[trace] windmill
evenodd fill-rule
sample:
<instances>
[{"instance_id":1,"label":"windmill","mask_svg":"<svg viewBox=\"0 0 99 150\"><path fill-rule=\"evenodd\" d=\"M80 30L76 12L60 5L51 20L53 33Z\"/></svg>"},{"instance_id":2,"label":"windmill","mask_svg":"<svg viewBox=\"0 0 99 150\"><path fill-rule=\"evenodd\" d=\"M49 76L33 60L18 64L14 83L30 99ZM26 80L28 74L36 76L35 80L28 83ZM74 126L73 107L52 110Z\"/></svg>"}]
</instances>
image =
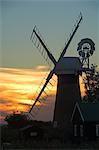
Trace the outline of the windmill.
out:
<instances>
[{"instance_id":1,"label":"windmill","mask_svg":"<svg viewBox=\"0 0 99 150\"><path fill-rule=\"evenodd\" d=\"M84 38L86 39L82 39L78 44L78 46L77 50L79 54L81 62L82 62L83 66L83 68L87 69L85 70L89 69L90 65L89 67L90 63L89 65L89 57L92 56L95 50L95 46L94 42L90 39L88 38Z\"/></svg>"},{"instance_id":2,"label":"windmill","mask_svg":"<svg viewBox=\"0 0 99 150\"><path fill-rule=\"evenodd\" d=\"M89 80L90 75L93 75L94 69L95 68L90 68L90 61L89 60L90 56L92 56L95 50L95 43L91 40L93 39L88 38L84 38L86 39L82 39L78 44L78 46L77 50L80 57L81 62L83 67L83 71L85 72L87 79L87 83L85 83L86 87L87 90L91 88L88 86L90 86L89 82L90 78Z\"/></svg>"},{"instance_id":3,"label":"windmill","mask_svg":"<svg viewBox=\"0 0 99 150\"><path fill-rule=\"evenodd\" d=\"M33 113L32 114L33 110L36 105L37 102L41 102L40 98L45 90L45 89L48 84L52 78L55 73L57 76L57 87L56 98L53 121L54 123L55 124L59 125L59 126L63 124L65 118L67 123L69 119L70 121L70 114L72 113L73 107L74 104L76 100L80 100L80 96L79 79L79 73L81 69L81 63L78 57L64 57L65 54L67 49L75 34L82 20L82 14L80 13L79 17L75 24L71 34L62 52L61 52L58 62L49 50L46 45L41 35L36 26L34 28L31 35L30 39L39 50L46 60L50 59L54 65L54 68L51 70L46 79L46 81L43 86L40 92L36 98L29 112L31 115L32 117ZM67 125L69 125L68 122ZM47 54L44 54L45 53Z\"/></svg>"}]
</instances>

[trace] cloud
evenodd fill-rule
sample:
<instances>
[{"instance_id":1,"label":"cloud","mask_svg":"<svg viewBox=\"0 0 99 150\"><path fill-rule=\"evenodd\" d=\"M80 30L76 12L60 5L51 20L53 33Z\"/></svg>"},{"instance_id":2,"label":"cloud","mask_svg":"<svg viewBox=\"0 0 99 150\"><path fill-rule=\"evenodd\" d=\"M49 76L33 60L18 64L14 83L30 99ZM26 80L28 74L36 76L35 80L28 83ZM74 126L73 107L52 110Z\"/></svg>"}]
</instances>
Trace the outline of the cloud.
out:
<instances>
[{"instance_id":1,"label":"cloud","mask_svg":"<svg viewBox=\"0 0 99 150\"><path fill-rule=\"evenodd\" d=\"M82 98L84 95L85 97L86 92L85 85L83 79L83 77L81 76L79 77L80 81L79 79L80 83L80 88Z\"/></svg>"},{"instance_id":2,"label":"cloud","mask_svg":"<svg viewBox=\"0 0 99 150\"><path fill-rule=\"evenodd\" d=\"M32 69L7 68L0 68L0 82L1 80L0 87L0 103L1 103L0 107L0 111L4 113L4 114L8 114L11 113L16 110L23 111L28 111L34 102L34 101L41 89L43 85L46 80L46 79L48 72L48 67L44 66L37 66L36 68ZM53 90L49 91L47 88L45 89L47 94L50 92L51 93L53 93ZM47 96L43 93L42 96L43 97ZM43 102L40 104L45 105ZM51 86L50 90L52 88ZM49 86L50 88L50 85Z\"/></svg>"},{"instance_id":3,"label":"cloud","mask_svg":"<svg viewBox=\"0 0 99 150\"><path fill-rule=\"evenodd\" d=\"M48 71L49 69L49 67L47 66L38 66L37 65L36 70L41 71Z\"/></svg>"},{"instance_id":4,"label":"cloud","mask_svg":"<svg viewBox=\"0 0 99 150\"><path fill-rule=\"evenodd\" d=\"M0 104L1 102L0 108L0 112L4 113L5 114L9 114L16 110L26 112L30 109L36 98L41 90L41 89L46 81L46 78L48 74L48 68L45 66L37 66L34 70L32 69L26 69L8 68L0 68L0 71L2 71L0 74L0 82L1 80L0 87ZM39 116L37 116L40 120L40 115L44 120L43 113L45 117L45 113L46 115L45 119L46 118L47 120L47 112L49 115L51 110L52 111L54 107L55 100L55 96L57 84L57 79L55 75L53 75L53 77L50 81L42 94L40 98L41 103L39 103L38 101L37 106L41 106L42 109L41 110ZM85 90L82 78L80 76L80 85L82 93L83 96L85 94ZM2 119L3 119L5 115L3 115ZM52 118L52 115L51 116Z\"/></svg>"}]
</instances>

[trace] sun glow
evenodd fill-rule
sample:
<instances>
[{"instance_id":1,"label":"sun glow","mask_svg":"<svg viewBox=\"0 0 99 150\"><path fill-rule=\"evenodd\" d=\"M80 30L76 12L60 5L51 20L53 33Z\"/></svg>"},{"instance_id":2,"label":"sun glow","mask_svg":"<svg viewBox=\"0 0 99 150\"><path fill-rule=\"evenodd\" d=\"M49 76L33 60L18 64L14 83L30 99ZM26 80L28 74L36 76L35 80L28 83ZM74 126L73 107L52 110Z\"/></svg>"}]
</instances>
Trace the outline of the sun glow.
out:
<instances>
[{"instance_id":1,"label":"sun glow","mask_svg":"<svg viewBox=\"0 0 99 150\"><path fill-rule=\"evenodd\" d=\"M38 67L33 70L31 69L26 69L8 68L0 68L0 81L1 79L0 88L0 103L1 103L0 107L0 111L2 118L7 114L8 114L14 111L24 111L22 112L28 111L34 102L34 101L41 89L45 81L45 74L46 76L48 72L48 68L45 66L36 66ZM49 95L52 95L54 92L55 88L52 88L54 89L48 92L50 92ZM43 92L42 97L45 97L44 93ZM47 91L49 89L46 89L46 93ZM37 105L40 105L38 102ZM43 103L42 104L43 106Z\"/></svg>"},{"instance_id":2,"label":"sun glow","mask_svg":"<svg viewBox=\"0 0 99 150\"><path fill-rule=\"evenodd\" d=\"M1 118L4 118L6 115L11 113L15 111L27 112L31 107L35 100L37 96L40 91L46 80L45 76L47 76L48 72L48 68L45 66L39 66L33 70L31 69L26 69L8 68L0 68L0 82L1 80L0 87L0 104L1 102L0 108ZM42 103L38 103L35 105L40 105L45 106L44 98L47 104L52 103L54 103L57 84L58 83L54 81L57 81L56 76L54 75L51 81L52 86L53 84L53 89L50 84L49 82L48 84L48 88L45 89L45 93L43 91L43 94L41 96ZM84 96L85 94L85 90L83 80L81 76L80 77L80 83L81 95ZM46 92L48 96L48 101L46 98L46 93L45 95Z\"/></svg>"},{"instance_id":3,"label":"sun glow","mask_svg":"<svg viewBox=\"0 0 99 150\"><path fill-rule=\"evenodd\" d=\"M81 95L82 97L85 96L86 92L85 85L83 79L83 77L81 76L79 76L79 80L80 86Z\"/></svg>"}]
</instances>

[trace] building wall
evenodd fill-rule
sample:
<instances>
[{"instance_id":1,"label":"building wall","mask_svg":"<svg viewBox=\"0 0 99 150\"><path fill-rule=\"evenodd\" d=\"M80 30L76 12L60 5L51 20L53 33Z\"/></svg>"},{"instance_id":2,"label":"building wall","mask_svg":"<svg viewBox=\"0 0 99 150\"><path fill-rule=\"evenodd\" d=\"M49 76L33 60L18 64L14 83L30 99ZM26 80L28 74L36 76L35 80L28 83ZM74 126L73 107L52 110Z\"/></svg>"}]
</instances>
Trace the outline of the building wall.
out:
<instances>
[{"instance_id":1,"label":"building wall","mask_svg":"<svg viewBox=\"0 0 99 150\"><path fill-rule=\"evenodd\" d=\"M76 123L73 124L73 136L76 137L82 138L86 140L95 140L97 136L96 133L96 124L91 122L87 122L86 124L86 122L82 124Z\"/></svg>"},{"instance_id":2,"label":"building wall","mask_svg":"<svg viewBox=\"0 0 99 150\"><path fill-rule=\"evenodd\" d=\"M86 137L91 140L92 138L92 140L96 138L96 124L95 123L87 122L89 123L84 123L84 137Z\"/></svg>"}]
</instances>

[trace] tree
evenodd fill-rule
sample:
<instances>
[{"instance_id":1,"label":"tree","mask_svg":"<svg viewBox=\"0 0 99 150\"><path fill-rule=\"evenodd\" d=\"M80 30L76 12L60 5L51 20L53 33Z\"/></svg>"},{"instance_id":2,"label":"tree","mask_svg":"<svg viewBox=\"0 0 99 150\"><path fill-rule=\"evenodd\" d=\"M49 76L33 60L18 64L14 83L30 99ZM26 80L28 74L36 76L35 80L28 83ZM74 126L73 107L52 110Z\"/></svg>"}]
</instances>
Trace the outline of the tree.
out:
<instances>
[{"instance_id":1,"label":"tree","mask_svg":"<svg viewBox=\"0 0 99 150\"><path fill-rule=\"evenodd\" d=\"M29 121L26 115L22 113L18 114L20 113L14 113L13 111L13 114L7 115L5 119L5 120L8 124L10 127L18 128L23 127L28 124Z\"/></svg>"},{"instance_id":2,"label":"tree","mask_svg":"<svg viewBox=\"0 0 99 150\"><path fill-rule=\"evenodd\" d=\"M84 78L85 86L86 90L86 94L83 99L84 100L91 102L99 101L99 71L97 65L94 65L92 64L89 70L89 71L86 72L86 78Z\"/></svg>"}]
</instances>

